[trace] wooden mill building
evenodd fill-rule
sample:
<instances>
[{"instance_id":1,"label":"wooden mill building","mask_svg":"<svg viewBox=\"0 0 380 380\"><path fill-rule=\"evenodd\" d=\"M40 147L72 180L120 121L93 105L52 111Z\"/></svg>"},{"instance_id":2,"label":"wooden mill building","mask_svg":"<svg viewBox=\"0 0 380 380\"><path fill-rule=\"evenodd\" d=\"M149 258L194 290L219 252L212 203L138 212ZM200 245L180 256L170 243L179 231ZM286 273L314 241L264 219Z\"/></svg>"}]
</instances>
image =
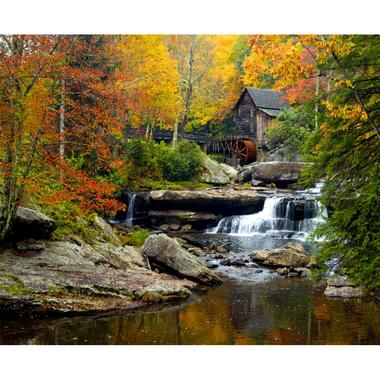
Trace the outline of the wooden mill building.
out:
<instances>
[{"instance_id":1,"label":"wooden mill building","mask_svg":"<svg viewBox=\"0 0 380 380\"><path fill-rule=\"evenodd\" d=\"M225 136L216 140L209 145L209 153L223 154L235 161L239 160L241 164L245 164L255 161L261 161L265 160L266 141L265 134L273 119L277 117L282 109L289 106L287 102L283 99L284 93L280 91L247 87L244 90L234 108L235 116L235 131L236 135L230 136Z\"/></svg>"}]
</instances>

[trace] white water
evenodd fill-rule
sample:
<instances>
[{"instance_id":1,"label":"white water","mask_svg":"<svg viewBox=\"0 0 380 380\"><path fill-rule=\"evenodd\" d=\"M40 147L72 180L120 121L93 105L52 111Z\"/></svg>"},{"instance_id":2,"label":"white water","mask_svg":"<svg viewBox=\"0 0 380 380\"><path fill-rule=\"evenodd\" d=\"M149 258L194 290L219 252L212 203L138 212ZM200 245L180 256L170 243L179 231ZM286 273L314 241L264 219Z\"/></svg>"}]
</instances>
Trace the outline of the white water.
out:
<instances>
[{"instance_id":1,"label":"white water","mask_svg":"<svg viewBox=\"0 0 380 380\"><path fill-rule=\"evenodd\" d=\"M209 233L224 233L232 235L247 236L251 236L257 234L267 234L280 233L292 235L292 238L304 239L320 224L327 218L327 210L315 197L320 194L322 185L318 185L314 188L304 192L299 192L293 195L274 196L266 199L262 211L254 214L227 217L220 220L217 226L207 231ZM303 215L299 210L303 210Z\"/></svg>"},{"instance_id":2,"label":"white water","mask_svg":"<svg viewBox=\"0 0 380 380\"><path fill-rule=\"evenodd\" d=\"M125 220L124 223L128 225L133 225L134 208L135 206L136 194L133 194L133 195L129 197L129 199L127 211L127 215Z\"/></svg>"}]
</instances>

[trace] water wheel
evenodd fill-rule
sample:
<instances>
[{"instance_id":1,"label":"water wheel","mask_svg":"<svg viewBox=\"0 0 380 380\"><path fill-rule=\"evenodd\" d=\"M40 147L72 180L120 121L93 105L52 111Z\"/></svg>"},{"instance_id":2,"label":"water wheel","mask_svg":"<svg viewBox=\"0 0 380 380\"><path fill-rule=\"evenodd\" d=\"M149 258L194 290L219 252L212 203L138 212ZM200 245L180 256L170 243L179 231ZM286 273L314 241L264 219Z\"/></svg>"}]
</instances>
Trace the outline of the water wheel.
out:
<instances>
[{"instance_id":1,"label":"water wheel","mask_svg":"<svg viewBox=\"0 0 380 380\"><path fill-rule=\"evenodd\" d=\"M256 160L256 147L254 142L250 140L238 140L232 145L231 150L232 152L239 155L241 159L241 161L245 164L252 162Z\"/></svg>"}]
</instances>

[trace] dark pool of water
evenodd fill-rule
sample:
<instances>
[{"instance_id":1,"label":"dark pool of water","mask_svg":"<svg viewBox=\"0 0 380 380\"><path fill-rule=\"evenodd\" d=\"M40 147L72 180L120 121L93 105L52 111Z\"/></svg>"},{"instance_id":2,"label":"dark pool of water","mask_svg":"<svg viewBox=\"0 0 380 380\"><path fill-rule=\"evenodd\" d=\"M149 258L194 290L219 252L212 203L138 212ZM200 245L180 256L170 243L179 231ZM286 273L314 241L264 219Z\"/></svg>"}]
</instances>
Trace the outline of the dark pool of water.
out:
<instances>
[{"instance_id":1,"label":"dark pool of water","mask_svg":"<svg viewBox=\"0 0 380 380\"><path fill-rule=\"evenodd\" d=\"M0 344L7 344L380 344L380 309L378 304L368 300L353 300L327 299L320 290L307 279L285 279L279 278L266 283L239 283L227 281L219 287L210 290L206 295L196 296L185 304L129 314L119 315L14 321L1 321L0 330Z\"/></svg>"},{"instance_id":2,"label":"dark pool of water","mask_svg":"<svg viewBox=\"0 0 380 380\"><path fill-rule=\"evenodd\" d=\"M238 268L219 266L218 271L228 277L221 286L214 288L203 294L195 294L186 302L179 305L159 306L132 313L54 319L0 320L0 344L380 344L380 304L368 299L329 299L323 295L324 286L319 287L308 279L284 279L268 270L258 273L256 267ZM236 256L246 257L247 251L257 248L272 248L285 243L282 239L257 236L249 238L199 235L194 238L228 243Z\"/></svg>"}]
</instances>

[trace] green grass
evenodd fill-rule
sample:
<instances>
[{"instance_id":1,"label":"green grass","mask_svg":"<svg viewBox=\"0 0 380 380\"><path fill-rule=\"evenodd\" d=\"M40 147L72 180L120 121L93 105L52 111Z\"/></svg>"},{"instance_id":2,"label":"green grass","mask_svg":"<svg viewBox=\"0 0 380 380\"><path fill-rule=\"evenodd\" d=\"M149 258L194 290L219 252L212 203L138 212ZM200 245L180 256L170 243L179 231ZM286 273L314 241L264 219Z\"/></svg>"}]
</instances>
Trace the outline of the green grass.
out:
<instances>
[{"instance_id":1,"label":"green grass","mask_svg":"<svg viewBox=\"0 0 380 380\"><path fill-rule=\"evenodd\" d=\"M142 246L147 238L150 236L150 232L141 228L129 233L121 238L123 245L131 245L138 248Z\"/></svg>"}]
</instances>

